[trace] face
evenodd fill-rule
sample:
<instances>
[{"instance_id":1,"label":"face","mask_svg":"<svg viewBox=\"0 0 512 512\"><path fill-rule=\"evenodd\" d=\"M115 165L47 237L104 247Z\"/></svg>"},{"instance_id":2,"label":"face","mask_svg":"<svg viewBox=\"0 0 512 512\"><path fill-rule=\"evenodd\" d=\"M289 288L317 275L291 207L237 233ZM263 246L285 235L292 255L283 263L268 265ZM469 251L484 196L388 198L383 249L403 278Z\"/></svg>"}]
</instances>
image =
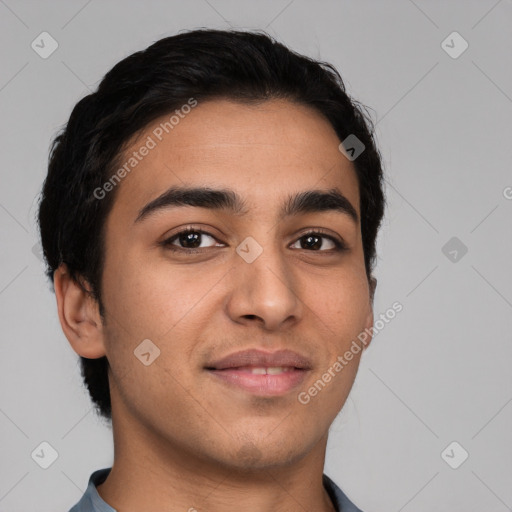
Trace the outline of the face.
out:
<instances>
[{"instance_id":1,"label":"face","mask_svg":"<svg viewBox=\"0 0 512 512\"><path fill-rule=\"evenodd\" d=\"M122 425L128 434L149 439L162 450L192 454L195 458L237 468L267 468L297 461L319 444L346 400L356 374L360 352L340 371L332 371L333 364L373 321L368 281L365 270L359 219L359 188L353 164L337 149L340 142L329 123L312 109L276 99L251 107L222 99L199 104L167 133L157 129L168 117L157 120L135 139L125 154L126 160L151 138L156 144L117 186L115 202L105 224L105 263L102 283L106 320L101 339L109 362L114 425ZM302 203L293 202L293 196L313 191L325 193L335 191L345 198L315 200L306 195ZM212 208L211 193L176 195L177 188L229 191L227 199L218 192ZM219 361L239 351L256 350L250 353L223 365ZM325 383L307 401L305 393L320 379ZM271 359L277 351L294 351L289 359ZM330 379L321 377L331 368ZM356 219L349 214L352 205Z\"/></svg>"}]
</instances>

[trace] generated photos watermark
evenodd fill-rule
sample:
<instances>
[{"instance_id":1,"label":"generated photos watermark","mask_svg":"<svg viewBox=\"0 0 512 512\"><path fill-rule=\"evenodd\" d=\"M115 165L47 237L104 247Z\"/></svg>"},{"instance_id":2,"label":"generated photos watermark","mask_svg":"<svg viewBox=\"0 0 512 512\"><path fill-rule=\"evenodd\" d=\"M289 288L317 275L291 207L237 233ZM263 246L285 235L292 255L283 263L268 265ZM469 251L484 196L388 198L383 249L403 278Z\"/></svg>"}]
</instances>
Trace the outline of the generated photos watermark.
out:
<instances>
[{"instance_id":1,"label":"generated photos watermark","mask_svg":"<svg viewBox=\"0 0 512 512\"><path fill-rule=\"evenodd\" d=\"M147 136L147 138L137 151L133 151L130 157L124 163L102 186L95 189L93 194L96 199L101 200L119 184L150 152L153 149L164 139L165 135L170 133L186 116L198 103L195 98L189 98L189 100L172 114L168 120L160 123L157 127L153 129L152 134Z\"/></svg>"},{"instance_id":2,"label":"generated photos watermark","mask_svg":"<svg viewBox=\"0 0 512 512\"><path fill-rule=\"evenodd\" d=\"M382 331L386 325L390 323L403 308L401 302L395 301L390 308L387 309L385 313L381 313L378 320L375 321L373 327L367 328L363 331L353 340L349 349L345 351L343 355L339 355L336 360L322 375L318 380L305 391L301 391L297 397L298 401L304 405L308 404L319 392L323 390L330 381L337 376L362 349L371 341L372 337Z\"/></svg>"}]
</instances>

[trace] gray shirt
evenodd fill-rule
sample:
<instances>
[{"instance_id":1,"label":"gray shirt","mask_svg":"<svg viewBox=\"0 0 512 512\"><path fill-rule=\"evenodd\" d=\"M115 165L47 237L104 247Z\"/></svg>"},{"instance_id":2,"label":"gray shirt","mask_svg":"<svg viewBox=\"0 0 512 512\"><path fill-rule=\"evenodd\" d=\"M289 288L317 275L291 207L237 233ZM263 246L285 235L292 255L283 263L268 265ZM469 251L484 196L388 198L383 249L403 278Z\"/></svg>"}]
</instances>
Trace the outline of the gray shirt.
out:
<instances>
[{"instance_id":1,"label":"gray shirt","mask_svg":"<svg viewBox=\"0 0 512 512\"><path fill-rule=\"evenodd\" d=\"M80 500L69 512L118 512L110 506L101 498L96 489L96 486L104 482L110 472L111 468L107 468L93 472L89 479L88 486L84 494ZM328 477L324 473L323 478L323 483L337 511L338 512L363 512L353 504L336 484Z\"/></svg>"}]
</instances>

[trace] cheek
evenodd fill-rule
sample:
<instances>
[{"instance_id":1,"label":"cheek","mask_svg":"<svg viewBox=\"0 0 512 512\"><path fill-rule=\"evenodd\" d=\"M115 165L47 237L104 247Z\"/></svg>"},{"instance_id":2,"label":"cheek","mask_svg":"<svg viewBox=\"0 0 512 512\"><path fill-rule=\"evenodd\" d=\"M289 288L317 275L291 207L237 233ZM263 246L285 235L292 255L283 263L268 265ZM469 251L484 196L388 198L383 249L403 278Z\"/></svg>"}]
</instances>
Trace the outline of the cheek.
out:
<instances>
[{"instance_id":1,"label":"cheek","mask_svg":"<svg viewBox=\"0 0 512 512\"><path fill-rule=\"evenodd\" d=\"M205 294L205 290L210 287L210 279L205 279L197 275L188 274L178 267L173 270L170 265L150 264L141 260L134 260L110 269L108 276L104 281L104 292L106 310L126 327L139 337L161 336L189 313Z\"/></svg>"},{"instance_id":2,"label":"cheek","mask_svg":"<svg viewBox=\"0 0 512 512\"><path fill-rule=\"evenodd\" d=\"M118 267L112 271L105 287L107 301L105 303L107 314L112 317L113 336L107 333L106 342L118 364L129 367L135 365L139 370L143 369L133 353L142 341L148 339L157 346L161 353L155 361L155 365L171 371L180 373L182 382L188 379L181 373L190 367L195 345L189 340L199 340L202 333L207 332L215 313L221 308L222 280L225 269L210 269L206 272L196 268L173 267L167 262L153 262L135 261L131 264L125 263L124 267ZM118 347L123 347L122 354Z\"/></svg>"},{"instance_id":3,"label":"cheek","mask_svg":"<svg viewBox=\"0 0 512 512\"><path fill-rule=\"evenodd\" d=\"M365 326L370 308L368 283L365 277L361 277L360 273L345 272L341 275L333 276L321 283L315 283L314 289L310 288L306 296L314 297L315 307L315 312L320 320L328 327L333 334L340 334L344 340L347 335L357 335ZM304 302L308 304L309 299Z\"/></svg>"}]
</instances>

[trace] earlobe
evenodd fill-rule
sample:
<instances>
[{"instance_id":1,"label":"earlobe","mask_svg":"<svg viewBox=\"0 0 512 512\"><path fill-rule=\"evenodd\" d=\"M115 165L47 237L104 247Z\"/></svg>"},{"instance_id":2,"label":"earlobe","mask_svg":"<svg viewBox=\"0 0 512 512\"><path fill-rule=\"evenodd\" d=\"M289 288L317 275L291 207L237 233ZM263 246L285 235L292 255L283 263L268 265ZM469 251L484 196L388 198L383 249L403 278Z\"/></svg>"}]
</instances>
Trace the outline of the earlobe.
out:
<instances>
[{"instance_id":1,"label":"earlobe","mask_svg":"<svg viewBox=\"0 0 512 512\"><path fill-rule=\"evenodd\" d=\"M97 302L72 278L65 264L61 264L54 274L54 283L59 319L63 331L74 351L81 356L90 359L95 359L106 355L104 346L102 323Z\"/></svg>"}]
</instances>

